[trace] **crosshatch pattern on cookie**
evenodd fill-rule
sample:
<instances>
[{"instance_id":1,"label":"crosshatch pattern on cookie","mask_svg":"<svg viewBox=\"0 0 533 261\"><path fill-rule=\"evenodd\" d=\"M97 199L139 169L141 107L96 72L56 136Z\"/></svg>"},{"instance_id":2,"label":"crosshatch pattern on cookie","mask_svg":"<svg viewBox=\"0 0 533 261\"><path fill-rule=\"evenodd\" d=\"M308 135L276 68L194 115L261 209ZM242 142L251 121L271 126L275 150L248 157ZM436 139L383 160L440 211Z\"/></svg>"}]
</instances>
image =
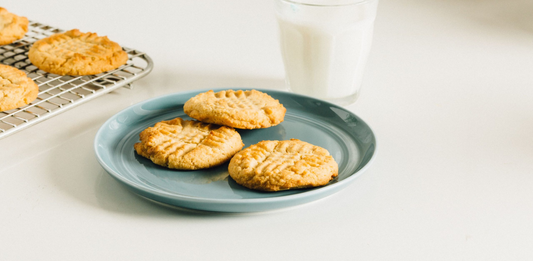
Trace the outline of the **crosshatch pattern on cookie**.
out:
<instances>
[{"instance_id":1,"label":"crosshatch pattern on cookie","mask_svg":"<svg viewBox=\"0 0 533 261\"><path fill-rule=\"evenodd\" d=\"M184 112L192 118L205 122L228 126L241 129L254 129L271 127L280 124L284 119L286 108L278 101L267 94L256 90L237 91L229 90L223 90L218 92L210 91L196 95L187 101L184 106Z\"/></svg>"},{"instance_id":2,"label":"crosshatch pattern on cookie","mask_svg":"<svg viewBox=\"0 0 533 261\"><path fill-rule=\"evenodd\" d=\"M243 91L241 90L235 91L229 90L231 91L222 91L215 93L215 96L218 100L214 103L227 106L231 108L238 108L248 110L246 109L259 110L263 110L269 102L269 100L265 99L264 96L254 95L254 91Z\"/></svg>"},{"instance_id":3,"label":"crosshatch pattern on cookie","mask_svg":"<svg viewBox=\"0 0 533 261\"><path fill-rule=\"evenodd\" d=\"M85 54L92 56L96 56L102 53L105 53L105 49L98 45L89 42L85 42L77 38L66 38L63 42L59 43L55 48L43 49L49 51L51 55L63 56L69 53L79 52ZM96 52L93 50L99 50Z\"/></svg>"},{"instance_id":4,"label":"crosshatch pattern on cookie","mask_svg":"<svg viewBox=\"0 0 533 261\"><path fill-rule=\"evenodd\" d=\"M115 69L125 64L128 60L128 56L124 50L116 43L111 41L105 36L100 37L95 33L82 33L77 28L63 33L59 33L37 41L33 44L28 53L30 61L41 70L60 75L87 75L96 74Z\"/></svg>"},{"instance_id":5,"label":"crosshatch pattern on cookie","mask_svg":"<svg viewBox=\"0 0 533 261\"><path fill-rule=\"evenodd\" d=\"M194 121L185 120L177 118L172 120L159 122L153 126L146 129L140 133L140 142L133 145L138 154L149 159L156 164L174 169L200 169L207 168L219 165L227 161L244 146L241 139L240 135L232 128Z\"/></svg>"},{"instance_id":6,"label":"crosshatch pattern on cookie","mask_svg":"<svg viewBox=\"0 0 533 261\"><path fill-rule=\"evenodd\" d=\"M216 102L220 104L222 103L232 108L250 109L261 110L265 103L266 102L259 99L256 99L253 97L251 92L239 91L221 91L214 94L217 99L221 99Z\"/></svg>"},{"instance_id":7,"label":"crosshatch pattern on cookie","mask_svg":"<svg viewBox=\"0 0 533 261\"><path fill-rule=\"evenodd\" d=\"M258 190L271 191L285 190L289 189L313 187L325 185L332 179L338 175L338 165L326 149L296 139L292 139L287 141L263 141L249 147L236 154L230 162L228 169L231 176L237 183L249 188Z\"/></svg>"}]
</instances>

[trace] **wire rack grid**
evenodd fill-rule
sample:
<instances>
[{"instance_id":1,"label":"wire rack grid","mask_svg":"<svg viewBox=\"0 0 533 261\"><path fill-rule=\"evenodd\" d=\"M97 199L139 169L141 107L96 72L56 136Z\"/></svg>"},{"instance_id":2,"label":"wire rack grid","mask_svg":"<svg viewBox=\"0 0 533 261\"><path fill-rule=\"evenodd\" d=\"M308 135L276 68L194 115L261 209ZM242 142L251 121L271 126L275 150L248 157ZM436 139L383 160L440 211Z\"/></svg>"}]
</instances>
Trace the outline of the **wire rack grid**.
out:
<instances>
[{"instance_id":1,"label":"wire rack grid","mask_svg":"<svg viewBox=\"0 0 533 261\"><path fill-rule=\"evenodd\" d=\"M131 88L131 83L145 76L153 69L153 62L149 56L142 52L129 48L123 47L129 57L126 64L114 70L95 75L83 76L62 76L49 73L40 70L30 62L27 55L30 47L36 41L54 34L64 32L64 30L49 26L38 22L30 21L27 33L24 38L11 44L0 46L0 63L18 68L25 72L39 87L39 93L37 99L25 106L12 110L0 112L0 139L26 128L85 102L121 87Z\"/></svg>"}]
</instances>

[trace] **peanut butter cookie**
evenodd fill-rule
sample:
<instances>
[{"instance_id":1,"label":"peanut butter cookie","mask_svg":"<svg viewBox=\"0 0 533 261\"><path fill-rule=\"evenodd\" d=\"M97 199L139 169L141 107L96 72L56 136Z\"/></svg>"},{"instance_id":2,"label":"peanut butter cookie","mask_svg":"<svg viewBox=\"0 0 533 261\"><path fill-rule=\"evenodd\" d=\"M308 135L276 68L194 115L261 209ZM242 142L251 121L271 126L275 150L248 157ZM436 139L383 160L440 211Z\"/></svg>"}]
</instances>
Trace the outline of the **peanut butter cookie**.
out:
<instances>
[{"instance_id":1,"label":"peanut butter cookie","mask_svg":"<svg viewBox=\"0 0 533 261\"><path fill-rule=\"evenodd\" d=\"M228 126L241 129L254 129L271 127L281 123L284 119L286 108L275 99L265 93L255 90L240 91L227 90L216 92L211 90L205 93L201 93L190 99L184 104L184 112L191 117L200 121L205 122Z\"/></svg>"},{"instance_id":2,"label":"peanut butter cookie","mask_svg":"<svg viewBox=\"0 0 533 261\"><path fill-rule=\"evenodd\" d=\"M14 109L28 104L37 98L39 86L22 71L16 68L6 65L0 64L0 111L4 111Z\"/></svg>"},{"instance_id":3,"label":"peanut butter cookie","mask_svg":"<svg viewBox=\"0 0 533 261\"><path fill-rule=\"evenodd\" d=\"M239 152L231 159L228 169L230 175L237 183L250 189L266 191L274 191L321 186L328 184L328 182L338 175L338 165L326 149L306 142L295 139L281 141L262 141Z\"/></svg>"},{"instance_id":4,"label":"peanut butter cookie","mask_svg":"<svg viewBox=\"0 0 533 261\"><path fill-rule=\"evenodd\" d=\"M140 142L133 145L138 154L149 159L156 164L173 169L188 170L203 169L213 167L221 164L227 161L244 146L239 134L235 129L228 127L188 120L184 120L180 118L156 123L154 127L150 127L144 130L140 134Z\"/></svg>"},{"instance_id":5,"label":"peanut butter cookie","mask_svg":"<svg viewBox=\"0 0 533 261\"><path fill-rule=\"evenodd\" d=\"M59 33L37 41L33 44L28 53L28 57L33 64L43 71L60 75L92 75L115 69L121 66L127 62L128 56L126 52L122 50L121 46L114 42L109 40L106 36L100 37L95 33L81 33L77 28L63 33Z\"/></svg>"},{"instance_id":6,"label":"peanut butter cookie","mask_svg":"<svg viewBox=\"0 0 533 261\"><path fill-rule=\"evenodd\" d=\"M21 17L9 12L4 8L0 7L0 45L4 45L12 43L17 40L21 39L27 33L29 21L26 17Z\"/></svg>"}]
</instances>

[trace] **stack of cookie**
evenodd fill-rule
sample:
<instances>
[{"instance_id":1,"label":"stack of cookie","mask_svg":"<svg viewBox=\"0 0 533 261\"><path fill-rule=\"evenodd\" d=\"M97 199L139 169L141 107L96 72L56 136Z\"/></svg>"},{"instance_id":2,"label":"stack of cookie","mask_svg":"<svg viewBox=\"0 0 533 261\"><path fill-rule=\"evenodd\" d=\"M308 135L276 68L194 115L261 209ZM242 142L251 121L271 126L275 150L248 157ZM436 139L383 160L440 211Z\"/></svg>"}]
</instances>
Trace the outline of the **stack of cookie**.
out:
<instances>
[{"instance_id":1,"label":"stack of cookie","mask_svg":"<svg viewBox=\"0 0 533 261\"><path fill-rule=\"evenodd\" d=\"M28 55L30 62L40 69L46 72L61 75L71 75L76 76L96 74L115 69L125 64L128 59L127 53L116 43L111 41L106 37L100 37L94 33L81 33L77 28L63 33L59 33L37 41L30 48ZM19 69L5 65L0 65L0 111L11 110L28 104L36 99L39 91L38 86ZM17 40L22 39L28 30L28 19L9 12L4 8L0 8L0 45L10 44Z\"/></svg>"},{"instance_id":2,"label":"stack of cookie","mask_svg":"<svg viewBox=\"0 0 533 261\"><path fill-rule=\"evenodd\" d=\"M135 151L140 155L149 159L156 164L169 168L183 170L204 169L220 165L230 160L228 171L231 177L239 184L251 189L265 191L274 191L322 186L338 175L338 165L326 149L295 139L280 141L262 141L243 150L243 144L240 134L234 129L256 129L267 128L278 125L284 120L286 109L280 102L267 94L256 90L238 91L226 90L217 92L211 91L199 94L189 99L184 105L184 112L194 120L184 120L180 118L160 122L140 132L140 142L134 145Z\"/></svg>"}]
</instances>

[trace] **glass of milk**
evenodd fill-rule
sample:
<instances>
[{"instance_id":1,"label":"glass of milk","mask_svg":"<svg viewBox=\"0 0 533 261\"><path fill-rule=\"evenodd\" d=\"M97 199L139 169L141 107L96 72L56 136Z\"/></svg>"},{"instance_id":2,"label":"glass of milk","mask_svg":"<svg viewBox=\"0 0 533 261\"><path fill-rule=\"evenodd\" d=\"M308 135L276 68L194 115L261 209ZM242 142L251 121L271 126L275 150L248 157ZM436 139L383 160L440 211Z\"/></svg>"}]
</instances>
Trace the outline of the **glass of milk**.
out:
<instances>
[{"instance_id":1,"label":"glass of milk","mask_svg":"<svg viewBox=\"0 0 533 261\"><path fill-rule=\"evenodd\" d=\"M366 62L371 46L373 31L373 26L377 10L378 0L275 0L277 17L280 30L281 49L286 73L285 78L287 86L293 92L311 96L343 105L348 105L356 101L359 95L363 75Z\"/></svg>"}]
</instances>

